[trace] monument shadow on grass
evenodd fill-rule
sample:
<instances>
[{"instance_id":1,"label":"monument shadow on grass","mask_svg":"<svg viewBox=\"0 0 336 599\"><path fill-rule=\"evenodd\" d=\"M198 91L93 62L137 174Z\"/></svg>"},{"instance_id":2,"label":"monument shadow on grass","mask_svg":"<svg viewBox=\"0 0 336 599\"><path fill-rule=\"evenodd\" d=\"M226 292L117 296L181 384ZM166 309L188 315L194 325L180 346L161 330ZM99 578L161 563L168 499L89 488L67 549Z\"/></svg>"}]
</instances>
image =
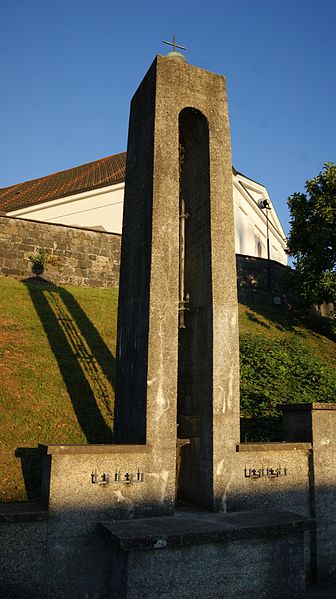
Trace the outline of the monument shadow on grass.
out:
<instances>
[{"instance_id":1,"label":"monument shadow on grass","mask_svg":"<svg viewBox=\"0 0 336 599\"><path fill-rule=\"evenodd\" d=\"M114 407L111 400L115 382L115 359L95 327L70 292L47 281L31 279L23 280L29 291L31 299L45 331L51 348L55 356L66 387L68 392L79 424L86 438L89 443L106 444L113 442L113 433L112 428Z\"/></svg>"}]
</instances>

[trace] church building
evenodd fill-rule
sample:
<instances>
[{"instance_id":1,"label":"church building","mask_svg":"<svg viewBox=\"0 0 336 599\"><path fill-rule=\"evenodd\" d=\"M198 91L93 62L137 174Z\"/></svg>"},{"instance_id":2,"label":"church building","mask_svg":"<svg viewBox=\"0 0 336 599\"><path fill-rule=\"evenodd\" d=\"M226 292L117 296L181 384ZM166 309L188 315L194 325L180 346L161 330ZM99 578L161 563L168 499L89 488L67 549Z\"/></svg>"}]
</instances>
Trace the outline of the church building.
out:
<instances>
[{"instance_id":1,"label":"church building","mask_svg":"<svg viewBox=\"0 0 336 599\"><path fill-rule=\"evenodd\" d=\"M125 178L126 152L122 152L82 165L33 180L0 189L0 212L7 216L44 222L99 230L118 234L122 234L123 203ZM232 166L232 174L235 224L235 254L260 258L267 258L267 229L269 234L269 259L284 265L287 265L286 244L285 234L267 191L266 187L239 172Z\"/></svg>"}]
</instances>

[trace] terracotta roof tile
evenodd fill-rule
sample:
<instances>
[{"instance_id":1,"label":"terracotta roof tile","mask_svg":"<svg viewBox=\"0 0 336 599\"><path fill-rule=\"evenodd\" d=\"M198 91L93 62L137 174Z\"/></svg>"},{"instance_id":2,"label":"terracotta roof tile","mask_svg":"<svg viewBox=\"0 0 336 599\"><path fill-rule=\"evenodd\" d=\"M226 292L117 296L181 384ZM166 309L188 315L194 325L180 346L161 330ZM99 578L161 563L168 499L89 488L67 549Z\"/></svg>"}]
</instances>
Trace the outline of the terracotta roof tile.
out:
<instances>
[{"instance_id":1,"label":"terracotta roof tile","mask_svg":"<svg viewBox=\"0 0 336 599\"><path fill-rule=\"evenodd\" d=\"M126 152L113 155L76 167L33 180L21 183L8 187L0 189L0 212L8 212L35 205L48 201L112 184L123 182L125 178L126 156Z\"/></svg>"},{"instance_id":2,"label":"terracotta roof tile","mask_svg":"<svg viewBox=\"0 0 336 599\"><path fill-rule=\"evenodd\" d=\"M45 202L62 198L68 196L113 184L123 182L125 178L126 162L126 152L122 152L82 165L67 170L54 173L50 175L4 188L0 188L0 213L5 213L37 205ZM240 174L233 166L233 174Z\"/></svg>"}]
</instances>

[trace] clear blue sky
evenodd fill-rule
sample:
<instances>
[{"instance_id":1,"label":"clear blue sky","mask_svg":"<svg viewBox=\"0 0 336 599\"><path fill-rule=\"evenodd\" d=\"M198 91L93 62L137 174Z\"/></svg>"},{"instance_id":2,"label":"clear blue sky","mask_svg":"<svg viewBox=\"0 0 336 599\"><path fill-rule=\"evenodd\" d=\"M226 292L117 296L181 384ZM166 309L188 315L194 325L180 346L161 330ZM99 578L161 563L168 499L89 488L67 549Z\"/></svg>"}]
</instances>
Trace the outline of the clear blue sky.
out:
<instances>
[{"instance_id":1,"label":"clear blue sky","mask_svg":"<svg viewBox=\"0 0 336 599\"><path fill-rule=\"evenodd\" d=\"M126 149L129 105L130 99L157 53L165 54L169 48L160 42L176 34L178 42L186 46L188 62L227 77L233 156L233 165L246 175L266 185L286 232L288 228L287 196L302 189L306 179L316 175L326 161L335 162L336 130L336 0L262 0L182 1L178 2L90 0L2 0L0 8L2 31L0 41L1 87L0 103L1 111L0 187L35 178L103 157Z\"/></svg>"}]
</instances>

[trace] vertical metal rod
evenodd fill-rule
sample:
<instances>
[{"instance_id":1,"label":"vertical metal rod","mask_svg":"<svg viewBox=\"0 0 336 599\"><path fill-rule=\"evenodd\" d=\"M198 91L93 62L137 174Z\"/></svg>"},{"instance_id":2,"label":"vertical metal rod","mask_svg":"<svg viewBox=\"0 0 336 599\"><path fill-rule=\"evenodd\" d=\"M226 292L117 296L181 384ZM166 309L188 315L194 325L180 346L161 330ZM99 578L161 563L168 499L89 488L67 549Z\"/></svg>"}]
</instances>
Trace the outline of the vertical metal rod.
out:
<instances>
[{"instance_id":1,"label":"vertical metal rod","mask_svg":"<svg viewBox=\"0 0 336 599\"><path fill-rule=\"evenodd\" d=\"M269 199L261 199L258 203L259 208L266 211L265 215L266 217L267 242L267 261L268 283L268 290L271 291L271 281L270 260L270 250L269 229L269 221L268 210L271 210L271 206L268 200Z\"/></svg>"},{"instance_id":2,"label":"vertical metal rod","mask_svg":"<svg viewBox=\"0 0 336 599\"><path fill-rule=\"evenodd\" d=\"M268 289L271 290L271 281L270 262L270 249L269 230L269 225L268 210L266 207L266 218L267 238L267 261L268 281Z\"/></svg>"},{"instance_id":3,"label":"vertical metal rod","mask_svg":"<svg viewBox=\"0 0 336 599\"><path fill-rule=\"evenodd\" d=\"M181 198L180 206L179 227L179 328L185 328L184 312L185 284L185 221L186 217L185 210L185 200Z\"/></svg>"}]
</instances>

